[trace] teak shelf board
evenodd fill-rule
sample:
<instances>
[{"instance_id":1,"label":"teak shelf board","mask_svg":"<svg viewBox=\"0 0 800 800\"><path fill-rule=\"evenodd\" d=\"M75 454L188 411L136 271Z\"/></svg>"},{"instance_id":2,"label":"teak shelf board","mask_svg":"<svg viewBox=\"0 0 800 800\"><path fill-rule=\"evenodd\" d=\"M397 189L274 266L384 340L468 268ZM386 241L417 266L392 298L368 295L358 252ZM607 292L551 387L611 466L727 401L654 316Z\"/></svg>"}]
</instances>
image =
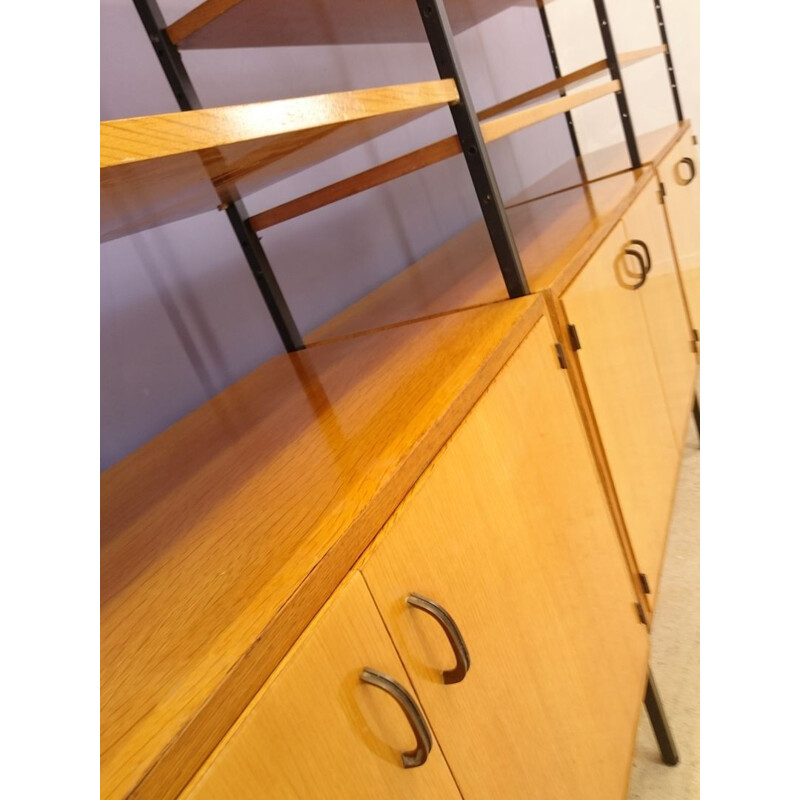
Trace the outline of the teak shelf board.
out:
<instances>
[{"instance_id":1,"label":"teak shelf board","mask_svg":"<svg viewBox=\"0 0 800 800\"><path fill-rule=\"evenodd\" d=\"M638 62L659 54L663 54L667 52L667 48L664 44L634 51L629 51L618 54L618 63L623 66Z\"/></svg>"},{"instance_id":2,"label":"teak shelf board","mask_svg":"<svg viewBox=\"0 0 800 800\"><path fill-rule=\"evenodd\" d=\"M268 0L207 0L167 27L169 38L182 49L376 43L427 42L417 6L413 0L387 0L377 3L372 0L295 0L279 3ZM454 33L459 33L514 5L527 5L523 0L482 0L477 3L466 0L447 0L447 13Z\"/></svg>"},{"instance_id":3,"label":"teak shelf board","mask_svg":"<svg viewBox=\"0 0 800 800\"><path fill-rule=\"evenodd\" d=\"M235 191L247 194L291 173L332 156L440 106L459 101L455 82L449 79L242 105L104 122L100 123L101 153L101 235L104 240L211 209L234 198Z\"/></svg>"},{"instance_id":4,"label":"teak shelf board","mask_svg":"<svg viewBox=\"0 0 800 800\"><path fill-rule=\"evenodd\" d=\"M103 798L175 796L191 777L349 569L544 310L542 301L529 297L280 357L267 363L102 475L101 600L101 769Z\"/></svg>"},{"instance_id":5,"label":"teak shelf board","mask_svg":"<svg viewBox=\"0 0 800 800\"><path fill-rule=\"evenodd\" d=\"M282 204L254 215L249 219L254 230L262 230L437 163L459 154L462 149L457 136L451 136L428 145ZM489 143L576 107L618 90L619 82L615 81L575 93L568 96L501 116L498 115L569 85L586 79L606 69L606 61L601 61L556 80L494 105L478 113L485 142Z\"/></svg>"},{"instance_id":6,"label":"teak shelf board","mask_svg":"<svg viewBox=\"0 0 800 800\"><path fill-rule=\"evenodd\" d=\"M311 344L458 310L502 301L507 295L485 227L480 220L305 337ZM618 220L653 173L649 167L634 173L630 171L509 209L508 217L531 291L539 292L571 279Z\"/></svg>"}]
</instances>

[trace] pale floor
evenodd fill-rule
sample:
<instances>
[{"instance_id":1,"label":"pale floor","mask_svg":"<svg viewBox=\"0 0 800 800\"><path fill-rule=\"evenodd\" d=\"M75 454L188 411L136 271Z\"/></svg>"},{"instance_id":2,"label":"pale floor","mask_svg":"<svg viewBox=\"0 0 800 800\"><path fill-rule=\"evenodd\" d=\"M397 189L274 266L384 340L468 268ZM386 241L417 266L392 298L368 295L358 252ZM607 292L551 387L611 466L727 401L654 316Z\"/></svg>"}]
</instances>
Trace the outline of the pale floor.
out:
<instances>
[{"instance_id":1,"label":"pale floor","mask_svg":"<svg viewBox=\"0 0 800 800\"><path fill-rule=\"evenodd\" d=\"M699 565L700 453L696 431L692 423L687 438L661 581L661 595L657 605L651 639L650 664L680 758L680 763L674 767L664 766L644 706L641 714L628 800L697 800L700 796L700 723L699 672L700 638L699 599Z\"/></svg>"}]
</instances>

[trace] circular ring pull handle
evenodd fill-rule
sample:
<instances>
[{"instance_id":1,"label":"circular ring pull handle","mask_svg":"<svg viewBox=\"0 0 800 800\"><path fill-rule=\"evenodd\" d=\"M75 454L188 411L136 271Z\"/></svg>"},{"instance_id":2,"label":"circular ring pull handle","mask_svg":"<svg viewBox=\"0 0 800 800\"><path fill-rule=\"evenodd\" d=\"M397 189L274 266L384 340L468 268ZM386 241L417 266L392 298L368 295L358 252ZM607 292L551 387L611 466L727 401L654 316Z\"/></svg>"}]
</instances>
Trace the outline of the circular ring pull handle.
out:
<instances>
[{"instance_id":1,"label":"circular ring pull handle","mask_svg":"<svg viewBox=\"0 0 800 800\"><path fill-rule=\"evenodd\" d=\"M637 245L641 247L644 251L646 259L646 265L644 266L645 274L649 274L651 270L652 266L651 254L647 245L643 240L637 239L631 239L628 245Z\"/></svg>"},{"instance_id":2,"label":"circular ring pull handle","mask_svg":"<svg viewBox=\"0 0 800 800\"><path fill-rule=\"evenodd\" d=\"M679 184L684 186L690 184L694 179L696 175L696 170L694 162L691 157L684 157L676 164L675 168L676 178ZM680 174L680 164L684 164L688 166L690 170L690 175L688 179L683 179Z\"/></svg>"},{"instance_id":3,"label":"circular ring pull handle","mask_svg":"<svg viewBox=\"0 0 800 800\"><path fill-rule=\"evenodd\" d=\"M406 599L407 604L423 611L436 619L443 629L454 652L456 659L456 667L442 672L443 682L447 684L453 684L461 682L465 677L471 665L471 659L463 636L451 615L439 604L427 598L416 593L412 593Z\"/></svg>"},{"instance_id":4,"label":"circular ring pull handle","mask_svg":"<svg viewBox=\"0 0 800 800\"><path fill-rule=\"evenodd\" d=\"M416 749L402 753L402 763L404 768L412 768L421 766L425 763L432 748L432 740L430 732L420 710L412 697L405 688L390 676L368 667L363 669L359 679L363 682L375 686L391 695L400 706L404 713L414 733L416 741Z\"/></svg>"},{"instance_id":5,"label":"circular ring pull handle","mask_svg":"<svg viewBox=\"0 0 800 800\"><path fill-rule=\"evenodd\" d=\"M641 288L644 284L647 278L648 270L645 265L645 261L641 253L637 250L626 248L624 252L635 257L639 262L641 269L641 279L634 285L631 288L635 290Z\"/></svg>"}]
</instances>

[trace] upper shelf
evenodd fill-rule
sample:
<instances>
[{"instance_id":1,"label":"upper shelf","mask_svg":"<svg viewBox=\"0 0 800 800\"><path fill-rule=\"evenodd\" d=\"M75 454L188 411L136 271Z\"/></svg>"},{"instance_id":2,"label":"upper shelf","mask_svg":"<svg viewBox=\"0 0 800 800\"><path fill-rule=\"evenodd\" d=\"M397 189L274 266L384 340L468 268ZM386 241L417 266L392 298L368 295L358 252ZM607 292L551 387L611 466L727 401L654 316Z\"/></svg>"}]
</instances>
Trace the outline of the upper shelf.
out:
<instances>
[{"instance_id":1,"label":"upper shelf","mask_svg":"<svg viewBox=\"0 0 800 800\"><path fill-rule=\"evenodd\" d=\"M217 108L101 122L101 237L103 241L209 210L266 186L272 182L357 145L433 109L459 100L455 82L448 79Z\"/></svg>"},{"instance_id":2,"label":"upper shelf","mask_svg":"<svg viewBox=\"0 0 800 800\"><path fill-rule=\"evenodd\" d=\"M372 43L423 42L427 40L415 0L293 0L284 3L270 0L206 0L168 27L167 32L171 40L182 49ZM525 0L447 0L446 8L453 32L458 33L514 5L529 5Z\"/></svg>"}]
</instances>

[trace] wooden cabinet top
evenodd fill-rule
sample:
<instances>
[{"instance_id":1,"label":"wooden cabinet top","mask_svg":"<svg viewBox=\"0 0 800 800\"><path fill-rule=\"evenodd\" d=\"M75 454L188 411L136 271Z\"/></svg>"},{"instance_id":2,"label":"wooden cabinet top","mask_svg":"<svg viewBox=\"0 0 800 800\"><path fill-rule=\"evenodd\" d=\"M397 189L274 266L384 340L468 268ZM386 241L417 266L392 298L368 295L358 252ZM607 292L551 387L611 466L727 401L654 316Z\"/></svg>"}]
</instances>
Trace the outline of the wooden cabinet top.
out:
<instances>
[{"instance_id":1,"label":"wooden cabinet top","mask_svg":"<svg viewBox=\"0 0 800 800\"><path fill-rule=\"evenodd\" d=\"M173 797L238 716L290 646L337 585L541 314L544 302L528 297L312 348L269 361L101 476L101 765L103 797Z\"/></svg>"}]
</instances>

